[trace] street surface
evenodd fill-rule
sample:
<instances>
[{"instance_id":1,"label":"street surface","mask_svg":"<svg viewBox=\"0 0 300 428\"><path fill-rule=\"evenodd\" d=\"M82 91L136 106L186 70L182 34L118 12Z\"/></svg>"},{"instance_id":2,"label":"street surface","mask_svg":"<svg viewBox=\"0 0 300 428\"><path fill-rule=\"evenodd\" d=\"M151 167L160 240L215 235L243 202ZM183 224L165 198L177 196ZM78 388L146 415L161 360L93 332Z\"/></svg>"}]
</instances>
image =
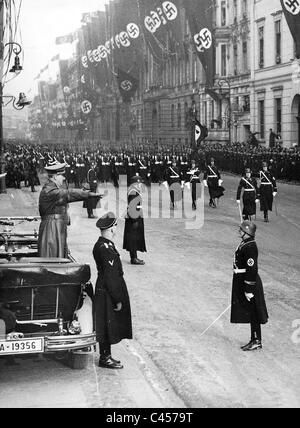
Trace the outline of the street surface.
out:
<instances>
[{"instance_id":1,"label":"street surface","mask_svg":"<svg viewBox=\"0 0 300 428\"><path fill-rule=\"evenodd\" d=\"M56 361L32 358L18 359L20 366L8 367L0 360L0 407L243 407L300 407L300 301L299 297L300 251L300 186L278 183L277 212L270 214L270 223L265 224L259 209L257 215L257 242L259 250L259 271L263 281L270 320L263 328L263 350L248 353L240 350L240 346L248 342L250 335L250 325L230 325L230 306L233 254L239 242L238 230L239 214L235 200L239 178L226 175L223 182L226 192L217 209L208 208L207 189L205 195L204 223L202 228L189 230L185 229L185 220L181 218L145 219L147 254L139 256L145 260L146 266L131 266L127 252L122 250L124 219L119 219L116 246L120 251L132 306L134 340L112 346L113 356L121 358L125 369L118 372L97 368L97 353L85 371L73 371ZM96 271L92 255L93 246L100 234L95 226L96 220L88 219L81 202L69 206L72 220L68 240L72 254L78 261L89 262L92 268L92 280L95 284ZM0 196L0 215L37 215L38 193L32 193L28 189L14 190ZM105 211L100 209L94 212L99 216ZM180 211L176 210L174 217L180 217ZM225 311L224 315L206 330ZM110 191L108 198L115 196Z\"/></svg>"}]
</instances>

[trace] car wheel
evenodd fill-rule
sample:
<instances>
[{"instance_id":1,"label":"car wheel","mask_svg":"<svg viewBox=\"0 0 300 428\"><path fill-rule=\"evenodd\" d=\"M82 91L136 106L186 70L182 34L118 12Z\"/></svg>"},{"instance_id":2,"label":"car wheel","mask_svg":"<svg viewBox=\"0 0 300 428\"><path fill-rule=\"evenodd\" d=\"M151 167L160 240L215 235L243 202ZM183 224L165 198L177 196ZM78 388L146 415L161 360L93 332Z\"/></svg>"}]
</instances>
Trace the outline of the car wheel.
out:
<instances>
[{"instance_id":1,"label":"car wheel","mask_svg":"<svg viewBox=\"0 0 300 428\"><path fill-rule=\"evenodd\" d=\"M75 352L70 352L68 358L68 362L70 367L75 370L82 370L87 368L90 360L91 354L90 352L78 351L73 351Z\"/></svg>"}]
</instances>

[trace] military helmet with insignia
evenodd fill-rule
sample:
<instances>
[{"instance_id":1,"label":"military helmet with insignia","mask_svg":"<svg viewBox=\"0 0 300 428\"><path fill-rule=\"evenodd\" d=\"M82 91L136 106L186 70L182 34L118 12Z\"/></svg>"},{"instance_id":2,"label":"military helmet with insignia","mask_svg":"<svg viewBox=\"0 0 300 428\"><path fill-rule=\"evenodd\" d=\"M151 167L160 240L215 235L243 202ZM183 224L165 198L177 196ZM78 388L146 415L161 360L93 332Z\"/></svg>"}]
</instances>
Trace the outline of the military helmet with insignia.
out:
<instances>
[{"instance_id":1,"label":"military helmet with insignia","mask_svg":"<svg viewBox=\"0 0 300 428\"><path fill-rule=\"evenodd\" d=\"M240 230L242 230L245 234L249 235L249 236L254 238L256 233L257 226L252 222L248 220L246 220L242 222L240 226Z\"/></svg>"},{"instance_id":2,"label":"military helmet with insignia","mask_svg":"<svg viewBox=\"0 0 300 428\"><path fill-rule=\"evenodd\" d=\"M251 173L252 172L250 167L246 167L245 169L245 173Z\"/></svg>"}]
</instances>

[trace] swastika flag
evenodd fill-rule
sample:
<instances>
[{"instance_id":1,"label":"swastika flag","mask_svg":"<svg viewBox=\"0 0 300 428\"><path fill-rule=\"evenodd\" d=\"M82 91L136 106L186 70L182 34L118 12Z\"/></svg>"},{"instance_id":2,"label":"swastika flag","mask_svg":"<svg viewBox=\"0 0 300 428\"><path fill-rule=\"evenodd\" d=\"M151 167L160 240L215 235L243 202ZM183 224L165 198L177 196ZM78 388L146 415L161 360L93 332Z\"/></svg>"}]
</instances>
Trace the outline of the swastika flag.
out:
<instances>
[{"instance_id":1,"label":"swastika flag","mask_svg":"<svg viewBox=\"0 0 300 428\"><path fill-rule=\"evenodd\" d=\"M283 11L292 35L296 45L296 54L297 58L300 58L300 0L281 0L281 3Z\"/></svg>"},{"instance_id":2,"label":"swastika flag","mask_svg":"<svg viewBox=\"0 0 300 428\"><path fill-rule=\"evenodd\" d=\"M118 70L118 74L117 79L120 93L122 98L125 103L131 101L134 95L138 88L138 80L136 79L130 74L124 71L119 68Z\"/></svg>"},{"instance_id":3,"label":"swastika flag","mask_svg":"<svg viewBox=\"0 0 300 428\"><path fill-rule=\"evenodd\" d=\"M200 144L200 143L205 140L205 139L208 135L208 131L207 127L203 125L196 119L195 118L194 129L194 134L195 144L198 148Z\"/></svg>"},{"instance_id":4,"label":"swastika flag","mask_svg":"<svg viewBox=\"0 0 300 428\"><path fill-rule=\"evenodd\" d=\"M206 77L206 86L213 86L213 81L215 72L214 59L214 44L213 21L213 16L214 0L185 0L183 3L185 8L190 29L192 35L192 39L195 49L205 71Z\"/></svg>"}]
</instances>

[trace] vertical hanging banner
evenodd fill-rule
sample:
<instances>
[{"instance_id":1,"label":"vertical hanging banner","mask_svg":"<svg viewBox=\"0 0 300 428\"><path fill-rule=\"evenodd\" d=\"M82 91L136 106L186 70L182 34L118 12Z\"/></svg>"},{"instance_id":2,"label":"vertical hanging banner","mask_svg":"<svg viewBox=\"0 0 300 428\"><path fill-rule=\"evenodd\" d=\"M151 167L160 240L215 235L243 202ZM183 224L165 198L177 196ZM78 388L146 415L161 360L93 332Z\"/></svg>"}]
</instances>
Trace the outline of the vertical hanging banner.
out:
<instances>
[{"instance_id":1,"label":"vertical hanging banner","mask_svg":"<svg viewBox=\"0 0 300 428\"><path fill-rule=\"evenodd\" d=\"M196 119L195 118L194 129L194 133L195 143L196 147L199 147L201 142L205 140L205 139L208 135L208 131L207 127L203 125Z\"/></svg>"},{"instance_id":2,"label":"vertical hanging banner","mask_svg":"<svg viewBox=\"0 0 300 428\"><path fill-rule=\"evenodd\" d=\"M212 87L215 73L214 58L214 46L213 23L214 0L185 0L184 5L191 33L192 41L205 72L206 76L206 85Z\"/></svg>"},{"instance_id":3,"label":"vertical hanging banner","mask_svg":"<svg viewBox=\"0 0 300 428\"><path fill-rule=\"evenodd\" d=\"M124 103L132 102L131 101L136 92L138 88L138 80L136 79L130 74L119 68L118 70L118 74L117 79L120 93Z\"/></svg>"},{"instance_id":4,"label":"vertical hanging banner","mask_svg":"<svg viewBox=\"0 0 300 428\"><path fill-rule=\"evenodd\" d=\"M300 58L300 0L281 0L281 3L283 11L291 33L296 45L296 52L297 58Z\"/></svg>"},{"instance_id":5,"label":"vertical hanging banner","mask_svg":"<svg viewBox=\"0 0 300 428\"><path fill-rule=\"evenodd\" d=\"M159 0L138 0L138 5L140 21L140 25L143 31L146 42L155 60L159 61L163 59L165 54L169 53L168 40L168 34L171 30L174 38L181 38L180 21L180 9L179 11L180 0L165 1ZM183 40L179 40L180 43Z\"/></svg>"},{"instance_id":6,"label":"vertical hanging banner","mask_svg":"<svg viewBox=\"0 0 300 428\"><path fill-rule=\"evenodd\" d=\"M116 8L114 18L114 39L115 45L112 53L113 55L113 62L115 69L120 68L124 70L128 70L133 77L138 78L139 76L139 72L143 59L143 48L142 44L141 31L138 25L138 15L137 2L130 0L120 0L115 6Z\"/></svg>"}]
</instances>

